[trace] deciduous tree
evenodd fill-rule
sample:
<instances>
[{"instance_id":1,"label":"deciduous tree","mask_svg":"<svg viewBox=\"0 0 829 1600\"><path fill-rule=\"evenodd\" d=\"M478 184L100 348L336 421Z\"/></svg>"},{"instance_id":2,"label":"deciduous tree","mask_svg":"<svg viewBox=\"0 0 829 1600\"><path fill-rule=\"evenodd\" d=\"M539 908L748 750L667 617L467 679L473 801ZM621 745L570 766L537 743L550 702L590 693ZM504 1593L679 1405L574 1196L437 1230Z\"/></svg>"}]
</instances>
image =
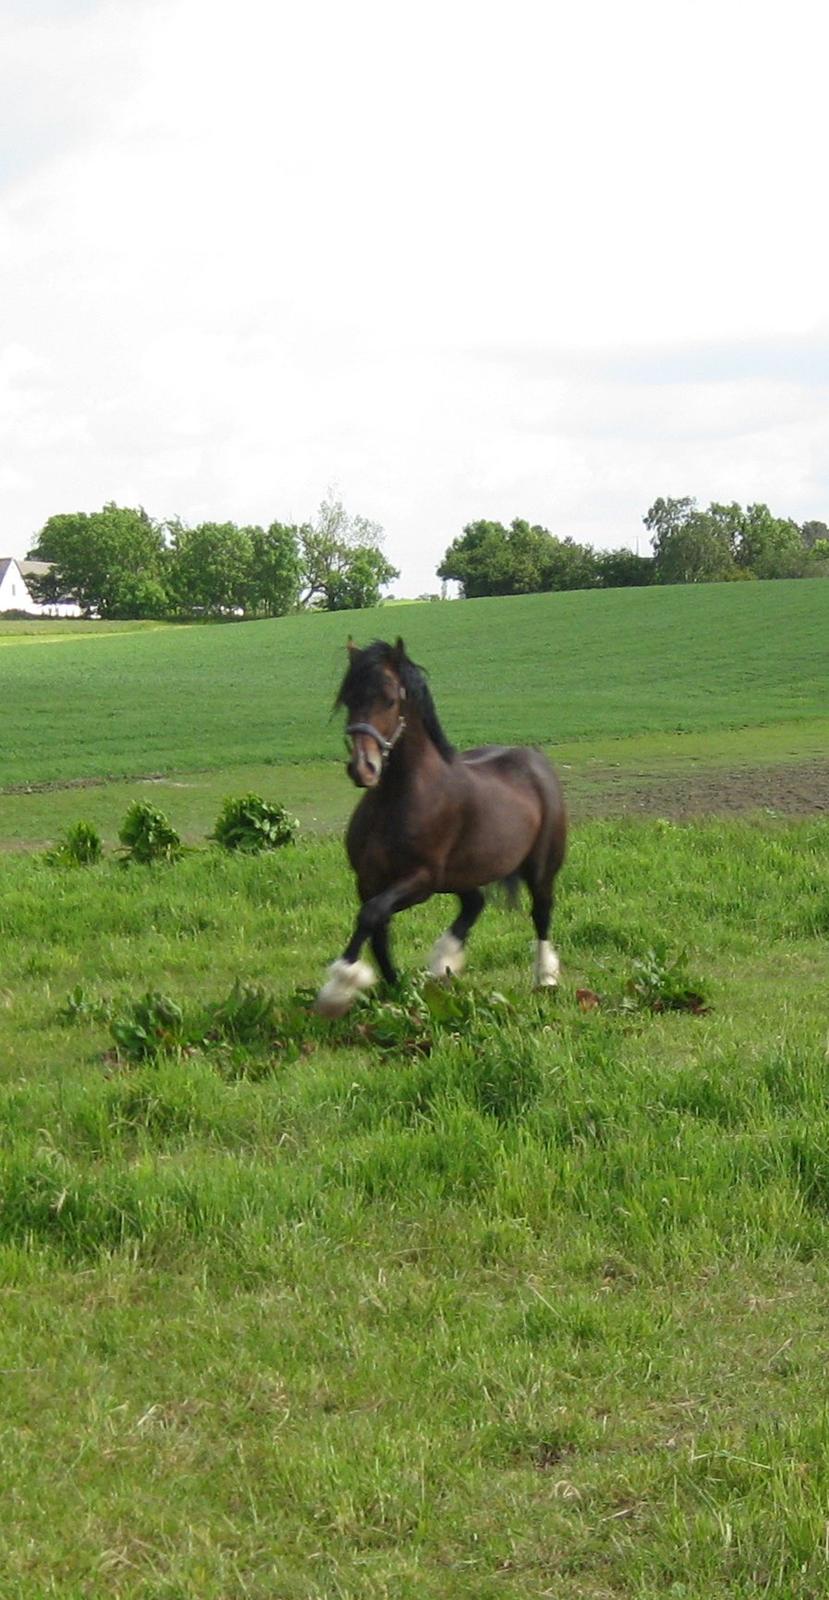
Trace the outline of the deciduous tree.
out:
<instances>
[{"instance_id":1,"label":"deciduous tree","mask_svg":"<svg viewBox=\"0 0 829 1600\"><path fill-rule=\"evenodd\" d=\"M243 614L249 605L254 533L262 533L261 529L241 528L231 522L220 524L207 522L191 528L179 522L171 526L171 586L179 613L213 616Z\"/></svg>"},{"instance_id":2,"label":"deciduous tree","mask_svg":"<svg viewBox=\"0 0 829 1600\"><path fill-rule=\"evenodd\" d=\"M266 530L256 527L251 530L251 562L248 595L249 608L255 612L269 616L282 615L294 609L298 603L301 577L298 528L274 521Z\"/></svg>"},{"instance_id":3,"label":"deciduous tree","mask_svg":"<svg viewBox=\"0 0 829 1600\"><path fill-rule=\"evenodd\" d=\"M596 566L599 583L603 587L609 588L633 586L646 586L652 584L655 578L653 557L640 555L627 548L596 552Z\"/></svg>"},{"instance_id":4,"label":"deciduous tree","mask_svg":"<svg viewBox=\"0 0 829 1600\"><path fill-rule=\"evenodd\" d=\"M381 590L399 576L399 572L386 558L382 549L383 531L380 525L360 516L349 516L340 500L329 499L322 502L315 523L305 525L298 530L301 577L301 600L304 605L327 610L338 610L377 605L381 596Z\"/></svg>"},{"instance_id":5,"label":"deciduous tree","mask_svg":"<svg viewBox=\"0 0 829 1600\"><path fill-rule=\"evenodd\" d=\"M50 517L38 535L29 557L54 564L48 577L31 580L39 598L52 599L60 595L72 595L87 614L97 613L103 617L162 616L167 606L164 527L152 520L142 508L123 508L110 501L99 512L60 514Z\"/></svg>"},{"instance_id":6,"label":"deciduous tree","mask_svg":"<svg viewBox=\"0 0 829 1600\"><path fill-rule=\"evenodd\" d=\"M758 578L769 579L801 576L806 564L806 553L800 528L793 520L775 517L764 503L749 505L743 519L737 555L738 563Z\"/></svg>"},{"instance_id":7,"label":"deciduous tree","mask_svg":"<svg viewBox=\"0 0 829 1600\"><path fill-rule=\"evenodd\" d=\"M695 499L685 497L678 499L657 499L642 519L652 535L655 573L659 582L667 584L715 581L729 578L735 575L734 545L735 529L734 507L713 506L706 512L698 510Z\"/></svg>"}]
</instances>

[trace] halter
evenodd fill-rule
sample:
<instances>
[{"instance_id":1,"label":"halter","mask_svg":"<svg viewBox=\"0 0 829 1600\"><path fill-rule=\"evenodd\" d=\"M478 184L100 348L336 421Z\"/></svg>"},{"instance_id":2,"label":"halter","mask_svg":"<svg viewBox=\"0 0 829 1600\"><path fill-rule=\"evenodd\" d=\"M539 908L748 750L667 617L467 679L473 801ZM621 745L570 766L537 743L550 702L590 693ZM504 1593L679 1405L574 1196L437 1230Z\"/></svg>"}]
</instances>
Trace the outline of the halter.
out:
<instances>
[{"instance_id":1,"label":"halter","mask_svg":"<svg viewBox=\"0 0 829 1600\"><path fill-rule=\"evenodd\" d=\"M346 736L361 733L367 734L373 738L377 744L381 754L381 761L383 766L406 728L406 721L403 716L399 716L397 725L390 739L386 739L370 722L357 722L349 724L346 728Z\"/></svg>"}]
</instances>

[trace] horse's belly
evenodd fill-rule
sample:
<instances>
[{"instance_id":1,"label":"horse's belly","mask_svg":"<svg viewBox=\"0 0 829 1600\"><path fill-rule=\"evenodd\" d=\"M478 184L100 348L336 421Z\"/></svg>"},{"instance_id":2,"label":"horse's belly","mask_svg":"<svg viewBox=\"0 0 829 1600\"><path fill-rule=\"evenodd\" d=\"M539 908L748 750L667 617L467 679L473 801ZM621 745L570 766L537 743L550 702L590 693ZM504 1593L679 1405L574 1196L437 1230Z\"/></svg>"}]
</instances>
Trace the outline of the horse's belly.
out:
<instances>
[{"instance_id":1,"label":"horse's belly","mask_svg":"<svg viewBox=\"0 0 829 1600\"><path fill-rule=\"evenodd\" d=\"M488 817L479 818L478 826L465 829L446 859L444 874L447 892L461 892L498 881L516 871L530 854L538 834L539 819L528 806L527 810L515 806L506 814L501 814L496 807Z\"/></svg>"}]
</instances>

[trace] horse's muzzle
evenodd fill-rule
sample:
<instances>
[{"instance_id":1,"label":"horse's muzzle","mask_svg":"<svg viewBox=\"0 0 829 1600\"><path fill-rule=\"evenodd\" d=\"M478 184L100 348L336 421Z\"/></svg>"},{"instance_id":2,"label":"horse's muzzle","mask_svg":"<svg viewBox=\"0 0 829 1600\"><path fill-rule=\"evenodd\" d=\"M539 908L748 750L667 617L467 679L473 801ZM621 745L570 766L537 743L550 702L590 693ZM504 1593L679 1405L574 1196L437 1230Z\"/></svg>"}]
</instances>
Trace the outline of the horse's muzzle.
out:
<instances>
[{"instance_id":1,"label":"horse's muzzle","mask_svg":"<svg viewBox=\"0 0 829 1600\"><path fill-rule=\"evenodd\" d=\"M382 774L382 759L379 753L369 752L363 745L356 745L352 752L347 765L347 772L353 783L359 788L372 788L376 786Z\"/></svg>"}]
</instances>

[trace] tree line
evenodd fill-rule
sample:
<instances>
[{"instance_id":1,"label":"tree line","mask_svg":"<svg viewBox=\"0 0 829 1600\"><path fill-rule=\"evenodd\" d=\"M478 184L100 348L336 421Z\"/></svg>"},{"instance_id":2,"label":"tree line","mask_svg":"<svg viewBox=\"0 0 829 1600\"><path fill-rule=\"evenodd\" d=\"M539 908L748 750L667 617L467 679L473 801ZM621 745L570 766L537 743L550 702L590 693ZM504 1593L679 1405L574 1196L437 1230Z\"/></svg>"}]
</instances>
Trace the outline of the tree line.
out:
<instances>
[{"instance_id":1,"label":"tree line","mask_svg":"<svg viewBox=\"0 0 829 1600\"><path fill-rule=\"evenodd\" d=\"M281 615L301 607L340 610L377 605L383 588L400 575L383 553L383 529L364 517L349 515L339 499L324 500L313 523L240 526L232 522L205 522L191 528L179 519L156 521L142 508L125 508L109 502L99 512L56 514L47 520L28 556L51 564L49 572L27 580L35 599L48 604L70 596L89 614L105 618L258 617Z\"/></svg>"},{"instance_id":2,"label":"tree line","mask_svg":"<svg viewBox=\"0 0 829 1600\"><path fill-rule=\"evenodd\" d=\"M652 554L644 555L626 548L604 551L554 535L545 528L517 518L507 527L500 522L481 520L467 524L461 535L450 544L437 571L440 579L457 581L465 598L574 589L603 588L733 580L829 576L829 526L817 520L798 525L793 519L775 517L765 505L711 504L703 511L692 497L657 499L642 518L650 536Z\"/></svg>"},{"instance_id":3,"label":"tree line","mask_svg":"<svg viewBox=\"0 0 829 1600\"><path fill-rule=\"evenodd\" d=\"M364 517L349 515L339 499L324 499L313 523L240 526L232 522L207 522L191 527L177 518L157 522L142 508L124 508L110 502L97 512L54 515L45 523L28 555L51 565L48 573L28 579L35 599L48 604L71 596L86 614L109 618L275 617L303 607L337 611L378 605L383 589L400 575L383 553L383 528ZM624 548L602 551L523 520L470 522L449 546L437 571L438 578L457 582L464 597L728 580L829 576L829 525L819 521L797 522L774 516L766 505L711 504L703 511L691 497L657 499L643 516L653 553L646 555Z\"/></svg>"}]
</instances>

